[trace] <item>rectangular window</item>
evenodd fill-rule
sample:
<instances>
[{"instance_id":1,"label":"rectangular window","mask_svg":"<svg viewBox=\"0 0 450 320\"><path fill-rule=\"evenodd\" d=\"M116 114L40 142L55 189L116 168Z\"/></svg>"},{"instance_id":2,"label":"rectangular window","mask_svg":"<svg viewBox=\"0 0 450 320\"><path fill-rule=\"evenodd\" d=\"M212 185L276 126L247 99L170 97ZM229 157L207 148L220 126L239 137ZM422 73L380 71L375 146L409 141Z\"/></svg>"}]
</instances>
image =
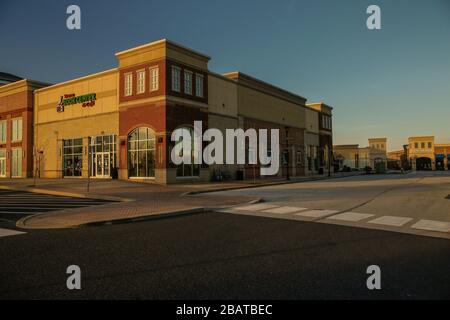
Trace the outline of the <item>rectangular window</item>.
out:
<instances>
[{"instance_id":1,"label":"rectangular window","mask_svg":"<svg viewBox=\"0 0 450 320\"><path fill-rule=\"evenodd\" d=\"M428 142L428 148L431 149L432 147L432 143L430 142Z\"/></svg>"},{"instance_id":2,"label":"rectangular window","mask_svg":"<svg viewBox=\"0 0 450 320\"><path fill-rule=\"evenodd\" d=\"M421 148L424 149L425 148L425 144L423 141L421 144Z\"/></svg>"},{"instance_id":3,"label":"rectangular window","mask_svg":"<svg viewBox=\"0 0 450 320\"><path fill-rule=\"evenodd\" d=\"M22 148L15 148L17 149L12 149L11 166L11 176L14 177L21 177L22 173Z\"/></svg>"},{"instance_id":4,"label":"rectangular window","mask_svg":"<svg viewBox=\"0 0 450 320\"><path fill-rule=\"evenodd\" d=\"M416 142L414 145L416 150L418 147L418 143Z\"/></svg>"},{"instance_id":5,"label":"rectangular window","mask_svg":"<svg viewBox=\"0 0 450 320\"><path fill-rule=\"evenodd\" d=\"M196 96L198 97L202 97L204 96L203 91L204 83L204 79L203 75L199 74L196 74Z\"/></svg>"},{"instance_id":6,"label":"rectangular window","mask_svg":"<svg viewBox=\"0 0 450 320\"><path fill-rule=\"evenodd\" d=\"M12 120L12 141L21 141L22 139L22 118L17 118Z\"/></svg>"},{"instance_id":7,"label":"rectangular window","mask_svg":"<svg viewBox=\"0 0 450 320\"><path fill-rule=\"evenodd\" d=\"M0 177L5 177L6 175L6 149L0 149Z\"/></svg>"},{"instance_id":8,"label":"rectangular window","mask_svg":"<svg viewBox=\"0 0 450 320\"><path fill-rule=\"evenodd\" d=\"M179 67L173 66L172 67L172 90L176 92L180 92L180 84L181 70Z\"/></svg>"},{"instance_id":9,"label":"rectangular window","mask_svg":"<svg viewBox=\"0 0 450 320\"><path fill-rule=\"evenodd\" d=\"M6 143L7 139L7 121L1 121L0 124L0 143Z\"/></svg>"},{"instance_id":10,"label":"rectangular window","mask_svg":"<svg viewBox=\"0 0 450 320\"><path fill-rule=\"evenodd\" d=\"M145 70L141 70L137 72L137 94L141 94L145 92Z\"/></svg>"},{"instance_id":11,"label":"rectangular window","mask_svg":"<svg viewBox=\"0 0 450 320\"><path fill-rule=\"evenodd\" d=\"M132 95L132 86L133 76L130 72L129 74L125 74L125 90L124 94L125 96L129 96Z\"/></svg>"},{"instance_id":12,"label":"rectangular window","mask_svg":"<svg viewBox=\"0 0 450 320\"><path fill-rule=\"evenodd\" d=\"M184 73L184 93L187 94L192 95L192 80L193 74L191 71L185 70Z\"/></svg>"},{"instance_id":13,"label":"rectangular window","mask_svg":"<svg viewBox=\"0 0 450 320\"><path fill-rule=\"evenodd\" d=\"M157 67L154 67L150 68L150 90L153 91L157 91L159 88L159 68Z\"/></svg>"}]
</instances>

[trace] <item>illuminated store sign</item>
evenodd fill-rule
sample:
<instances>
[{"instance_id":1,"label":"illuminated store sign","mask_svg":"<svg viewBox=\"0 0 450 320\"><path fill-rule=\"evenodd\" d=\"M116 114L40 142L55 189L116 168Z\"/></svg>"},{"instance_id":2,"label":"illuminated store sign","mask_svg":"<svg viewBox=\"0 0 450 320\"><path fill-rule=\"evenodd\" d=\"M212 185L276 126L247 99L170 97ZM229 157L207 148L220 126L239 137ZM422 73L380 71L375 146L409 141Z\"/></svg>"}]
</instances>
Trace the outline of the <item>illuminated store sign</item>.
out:
<instances>
[{"instance_id":1,"label":"illuminated store sign","mask_svg":"<svg viewBox=\"0 0 450 320\"><path fill-rule=\"evenodd\" d=\"M64 107L70 105L76 104L80 104L81 103L83 108L86 107L93 107L95 104L96 97L96 93L91 93L89 94L82 95L78 96L75 96L75 94L64 94L66 95L60 97L60 100L57 106L57 112L64 112Z\"/></svg>"}]
</instances>

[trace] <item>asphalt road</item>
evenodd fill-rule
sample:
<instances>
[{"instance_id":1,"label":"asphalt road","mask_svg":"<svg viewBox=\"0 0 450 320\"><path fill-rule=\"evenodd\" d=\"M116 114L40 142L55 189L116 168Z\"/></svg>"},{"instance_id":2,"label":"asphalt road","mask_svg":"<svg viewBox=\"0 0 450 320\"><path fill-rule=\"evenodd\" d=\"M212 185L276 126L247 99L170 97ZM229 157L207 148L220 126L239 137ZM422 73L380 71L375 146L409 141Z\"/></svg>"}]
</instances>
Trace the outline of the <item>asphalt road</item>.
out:
<instances>
[{"instance_id":1,"label":"asphalt road","mask_svg":"<svg viewBox=\"0 0 450 320\"><path fill-rule=\"evenodd\" d=\"M274 217L288 219L313 220L317 222L352 226L440 237L450 239L450 171L444 172L415 172L408 174L365 175L321 181L298 183L248 189L219 192L220 195L236 195L260 197L264 199L268 205L266 208L256 207L239 212L233 209L224 211L235 213ZM273 214L270 206L277 206Z\"/></svg>"},{"instance_id":2,"label":"asphalt road","mask_svg":"<svg viewBox=\"0 0 450 320\"><path fill-rule=\"evenodd\" d=\"M123 298L130 299L276 299L387 299L450 298L450 240L391 232L334 225L223 213L207 213L138 223L64 230L36 231L0 238L0 299L46 299ZM381 290L371 291L366 288L366 267L374 264L381 267ZM66 285L66 268L74 263L81 268L81 290L67 290Z\"/></svg>"}]
</instances>

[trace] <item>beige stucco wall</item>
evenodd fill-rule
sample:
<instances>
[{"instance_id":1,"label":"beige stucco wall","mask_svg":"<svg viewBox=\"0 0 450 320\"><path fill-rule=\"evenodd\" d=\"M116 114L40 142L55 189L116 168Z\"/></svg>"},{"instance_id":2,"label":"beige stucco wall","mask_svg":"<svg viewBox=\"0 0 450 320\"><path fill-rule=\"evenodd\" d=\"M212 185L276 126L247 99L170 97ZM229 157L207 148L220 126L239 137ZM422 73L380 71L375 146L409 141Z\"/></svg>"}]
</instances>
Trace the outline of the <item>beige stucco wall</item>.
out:
<instances>
[{"instance_id":1,"label":"beige stucco wall","mask_svg":"<svg viewBox=\"0 0 450 320\"><path fill-rule=\"evenodd\" d=\"M305 109L305 131L306 131L310 132L319 134L319 112L306 108Z\"/></svg>"},{"instance_id":2,"label":"beige stucco wall","mask_svg":"<svg viewBox=\"0 0 450 320\"><path fill-rule=\"evenodd\" d=\"M242 85L238 85L238 115L259 120L300 128L305 128L305 109L307 108L282 99Z\"/></svg>"},{"instance_id":3,"label":"beige stucco wall","mask_svg":"<svg viewBox=\"0 0 450 320\"><path fill-rule=\"evenodd\" d=\"M237 84L233 81L227 79L222 76L213 74L208 74L208 110L210 113L228 116L237 117L238 109L238 99Z\"/></svg>"}]
</instances>

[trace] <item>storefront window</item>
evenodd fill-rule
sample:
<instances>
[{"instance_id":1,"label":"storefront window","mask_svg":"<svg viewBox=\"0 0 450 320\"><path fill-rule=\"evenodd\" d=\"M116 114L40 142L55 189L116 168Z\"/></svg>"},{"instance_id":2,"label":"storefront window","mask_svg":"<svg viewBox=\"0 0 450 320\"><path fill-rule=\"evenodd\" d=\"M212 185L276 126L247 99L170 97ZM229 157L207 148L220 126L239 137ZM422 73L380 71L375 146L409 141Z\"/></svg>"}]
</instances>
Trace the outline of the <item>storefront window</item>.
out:
<instances>
[{"instance_id":1,"label":"storefront window","mask_svg":"<svg viewBox=\"0 0 450 320\"><path fill-rule=\"evenodd\" d=\"M63 141L63 176L68 177L77 177L82 175L82 157L83 149L82 138L75 139L69 139Z\"/></svg>"},{"instance_id":2,"label":"storefront window","mask_svg":"<svg viewBox=\"0 0 450 320\"><path fill-rule=\"evenodd\" d=\"M194 142L194 129L190 128L185 127L187 128L182 128L188 130L190 133L191 139L191 150L187 152L189 152L189 156L191 160L191 164L185 164L183 163L179 165L177 165L177 171L176 173L177 177L194 177L199 176L200 170L200 165L198 164L193 164L195 163ZM183 155L181 150L181 152L180 157L184 156ZM177 144L182 142L183 141L178 141Z\"/></svg>"},{"instance_id":3,"label":"storefront window","mask_svg":"<svg viewBox=\"0 0 450 320\"><path fill-rule=\"evenodd\" d=\"M155 176L155 135L152 129L144 127L140 127L132 131L128 136L128 174L130 178L149 178Z\"/></svg>"}]
</instances>

